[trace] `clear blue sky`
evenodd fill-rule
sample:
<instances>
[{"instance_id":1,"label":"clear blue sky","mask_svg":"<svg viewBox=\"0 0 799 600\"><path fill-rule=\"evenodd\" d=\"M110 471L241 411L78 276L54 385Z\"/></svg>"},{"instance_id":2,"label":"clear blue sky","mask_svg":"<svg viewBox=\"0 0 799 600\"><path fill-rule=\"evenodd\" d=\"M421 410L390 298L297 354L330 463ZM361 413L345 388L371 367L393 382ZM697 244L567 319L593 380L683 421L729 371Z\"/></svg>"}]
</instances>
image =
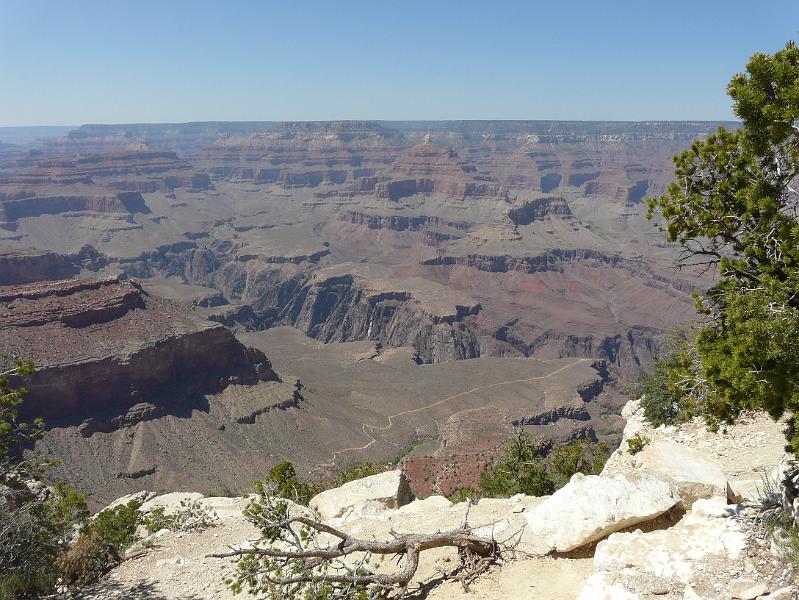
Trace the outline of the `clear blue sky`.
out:
<instances>
[{"instance_id":1,"label":"clear blue sky","mask_svg":"<svg viewBox=\"0 0 799 600\"><path fill-rule=\"evenodd\" d=\"M587 120L726 119L732 116L724 89L727 82L754 51L773 52L799 36L799 0L672 0L420 1L408 0L330 1L78 0L0 0L0 125L16 125L213 120L436 119L578 119Z\"/></svg>"}]
</instances>

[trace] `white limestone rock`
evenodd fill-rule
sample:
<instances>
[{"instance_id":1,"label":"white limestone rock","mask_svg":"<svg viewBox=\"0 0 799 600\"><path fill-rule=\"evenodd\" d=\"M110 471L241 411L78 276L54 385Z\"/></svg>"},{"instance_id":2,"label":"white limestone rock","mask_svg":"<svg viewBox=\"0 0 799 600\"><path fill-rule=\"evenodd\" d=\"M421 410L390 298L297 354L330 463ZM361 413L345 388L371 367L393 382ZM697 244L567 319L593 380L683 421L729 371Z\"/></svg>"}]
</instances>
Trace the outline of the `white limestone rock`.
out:
<instances>
[{"instance_id":1,"label":"white limestone rock","mask_svg":"<svg viewBox=\"0 0 799 600\"><path fill-rule=\"evenodd\" d=\"M141 512L146 513L151 511L156 508L163 507L165 514L171 514L181 508L181 502L189 503L203 499L205 495L195 492L173 492L156 496L151 498L142 504L140 508Z\"/></svg>"},{"instance_id":2,"label":"white limestone rock","mask_svg":"<svg viewBox=\"0 0 799 600\"><path fill-rule=\"evenodd\" d=\"M586 476L578 473L572 477L570 482L536 507L524 514L531 532L547 541L551 548L559 552L566 552L602 538L611 533L655 518L672 508L677 501L667 483L653 476L643 475Z\"/></svg>"},{"instance_id":3,"label":"white limestone rock","mask_svg":"<svg viewBox=\"0 0 799 600\"><path fill-rule=\"evenodd\" d=\"M717 497L727 498L731 494L726 477L719 463L684 445L665 440L657 439L646 445L642 451L635 455L637 468L654 472L667 478L675 486L682 508L689 510L696 500Z\"/></svg>"},{"instance_id":4,"label":"white limestone rock","mask_svg":"<svg viewBox=\"0 0 799 600\"><path fill-rule=\"evenodd\" d=\"M660 577L673 577L688 584L693 583L694 572L708 556L720 557L736 561L745 547L746 539L736 515L736 507L728 506L723 498L696 500L691 510L679 523L668 529L644 533L640 531L625 533L615 533L597 545L594 558L595 569L605 571L617 571L634 569L654 574Z\"/></svg>"},{"instance_id":5,"label":"white limestone rock","mask_svg":"<svg viewBox=\"0 0 799 600\"><path fill-rule=\"evenodd\" d=\"M113 509L119 506L127 505L130 501L135 501L143 504L156 497L157 493L145 490L141 490L141 491L125 495L116 499L107 506L104 510Z\"/></svg>"},{"instance_id":6,"label":"white limestone rock","mask_svg":"<svg viewBox=\"0 0 799 600\"><path fill-rule=\"evenodd\" d=\"M340 487L324 491L311 499L309 506L318 512L322 520L328 520L343 516L349 511L360 508L364 512L381 512L381 510L396 509L410 502L412 496L407 478L400 470L386 472L349 482Z\"/></svg>"}]
</instances>

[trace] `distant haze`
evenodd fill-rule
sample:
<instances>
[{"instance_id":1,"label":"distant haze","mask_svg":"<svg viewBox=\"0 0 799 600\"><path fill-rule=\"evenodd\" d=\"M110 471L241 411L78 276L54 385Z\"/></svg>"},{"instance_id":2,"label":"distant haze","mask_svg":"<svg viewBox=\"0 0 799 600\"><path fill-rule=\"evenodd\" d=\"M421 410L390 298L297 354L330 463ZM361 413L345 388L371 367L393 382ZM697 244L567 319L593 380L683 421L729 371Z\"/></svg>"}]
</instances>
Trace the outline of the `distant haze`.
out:
<instances>
[{"instance_id":1,"label":"distant haze","mask_svg":"<svg viewBox=\"0 0 799 600\"><path fill-rule=\"evenodd\" d=\"M1 0L0 13L0 126L103 123L270 120L402 119L726 120L733 117L725 85L755 51L774 52L796 37L799 3L794 0L755 3L738 0L676 0L656 3L637 0L541 2L410 1L397 3L340 0L336 2L213 2L202 0L118 2L79 0L67 3L32 0Z\"/></svg>"}]
</instances>

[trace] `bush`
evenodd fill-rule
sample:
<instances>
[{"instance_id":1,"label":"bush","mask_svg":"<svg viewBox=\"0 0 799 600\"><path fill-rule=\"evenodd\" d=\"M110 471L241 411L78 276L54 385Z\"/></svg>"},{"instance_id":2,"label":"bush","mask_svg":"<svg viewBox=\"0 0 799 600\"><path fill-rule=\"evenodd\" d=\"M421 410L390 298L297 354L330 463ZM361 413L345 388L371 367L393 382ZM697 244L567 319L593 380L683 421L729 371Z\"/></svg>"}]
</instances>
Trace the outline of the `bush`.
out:
<instances>
[{"instance_id":1,"label":"bush","mask_svg":"<svg viewBox=\"0 0 799 600\"><path fill-rule=\"evenodd\" d=\"M448 498L452 503L458 503L470 500L482 498L483 494L480 490L478 490L471 488L460 488L451 494Z\"/></svg>"},{"instance_id":2,"label":"bush","mask_svg":"<svg viewBox=\"0 0 799 600\"><path fill-rule=\"evenodd\" d=\"M262 495L266 492L271 495L291 500L302 505L307 505L311 498L322 491L322 486L316 483L304 483L299 480L293 464L287 461L282 461L274 466L264 480L255 482L256 492Z\"/></svg>"},{"instance_id":3,"label":"bush","mask_svg":"<svg viewBox=\"0 0 799 600\"><path fill-rule=\"evenodd\" d=\"M646 436L642 436L639 432L634 435L627 440L628 450L629 454L634 455L642 451L646 445L650 443L651 439Z\"/></svg>"},{"instance_id":4,"label":"bush","mask_svg":"<svg viewBox=\"0 0 799 600\"><path fill-rule=\"evenodd\" d=\"M133 500L127 504L104 510L97 514L94 519L84 524L76 541L61 553L55 564L64 585L70 588L77 588L92 583L119 561L123 551L133 543L137 526L142 519L139 511L140 503Z\"/></svg>"},{"instance_id":5,"label":"bush","mask_svg":"<svg viewBox=\"0 0 799 600\"><path fill-rule=\"evenodd\" d=\"M57 485L53 493L32 498L15 508L0 510L0 600L45 594L54 591L60 575L56 559L65 549L73 533L75 524L86 518L88 511L85 502L85 494L80 494L64 485Z\"/></svg>"},{"instance_id":6,"label":"bush","mask_svg":"<svg viewBox=\"0 0 799 600\"><path fill-rule=\"evenodd\" d=\"M96 536L100 542L109 546L120 552L132 544L135 538L136 529L140 522L142 517L139 510L141 503L137 501L132 501L125 505L120 505L110 509L106 509L97 514L93 520L84 525L80 532L81 536Z\"/></svg>"},{"instance_id":7,"label":"bush","mask_svg":"<svg viewBox=\"0 0 799 600\"><path fill-rule=\"evenodd\" d=\"M763 518L763 523L768 537L777 551L777 555L785 567L793 573L795 577L799 577L799 530L791 521L787 513L780 507L779 509L768 511Z\"/></svg>"},{"instance_id":8,"label":"bush","mask_svg":"<svg viewBox=\"0 0 799 600\"><path fill-rule=\"evenodd\" d=\"M102 540L99 534L93 532L81 536L57 559L57 565L62 577L62 584L71 589L78 588L93 583L113 565L120 560L120 556L114 546Z\"/></svg>"},{"instance_id":9,"label":"bush","mask_svg":"<svg viewBox=\"0 0 799 600\"><path fill-rule=\"evenodd\" d=\"M555 486L548 473L546 468L541 459L539 449L530 434L520 430L503 448L497 461L480 475L480 490L483 495L491 497L507 497L520 493L536 496L551 494L555 490Z\"/></svg>"},{"instance_id":10,"label":"bush","mask_svg":"<svg viewBox=\"0 0 799 600\"><path fill-rule=\"evenodd\" d=\"M587 475L598 475L601 471L610 454L610 450L606 442L601 442L594 444L588 440L582 439L557 446L552 450L547 458L548 473L557 489L569 482L572 476L578 472Z\"/></svg>"},{"instance_id":11,"label":"bush","mask_svg":"<svg viewBox=\"0 0 799 600\"><path fill-rule=\"evenodd\" d=\"M651 371L643 376L638 383L633 385L628 391L628 395L639 399L646 420L655 426L683 423L702 411L701 408L691 405L684 391L683 382L695 364L691 354L692 342L686 330L676 329L663 343L663 347L655 358Z\"/></svg>"},{"instance_id":12,"label":"bush","mask_svg":"<svg viewBox=\"0 0 799 600\"><path fill-rule=\"evenodd\" d=\"M336 478L331 487L338 487L352 481L384 472L386 465L367 460L355 464L343 470Z\"/></svg>"},{"instance_id":13,"label":"bush","mask_svg":"<svg viewBox=\"0 0 799 600\"><path fill-rule=\"evenodd\" d=\"M218 517L214 511L202 506L198 501L189 502L184 500L180 504L180 508L172 514L166 515L164 507L157 507L143 517L142 522L149 535L166 528L171 531L200 531L216 525L218 521Z\"/></svg>"},{"instance_id":14,"label":"bush","mask_svg":"<svg viewBox=\"0 0 799 600\"><path fill-rule=\"evenodd\" d=\"M519 431L502 449L496 462L481 473L478 496L493 497L507 497L520 493L534 496L549 495L564 485L578 472L588 475L600 473L610 453L609 448L605 442L593 443L587 440L576 440L555 447L545 459L530 433ZM456 497L474 497L471 490L458 490Z\"/></svg>"}]
</instances>

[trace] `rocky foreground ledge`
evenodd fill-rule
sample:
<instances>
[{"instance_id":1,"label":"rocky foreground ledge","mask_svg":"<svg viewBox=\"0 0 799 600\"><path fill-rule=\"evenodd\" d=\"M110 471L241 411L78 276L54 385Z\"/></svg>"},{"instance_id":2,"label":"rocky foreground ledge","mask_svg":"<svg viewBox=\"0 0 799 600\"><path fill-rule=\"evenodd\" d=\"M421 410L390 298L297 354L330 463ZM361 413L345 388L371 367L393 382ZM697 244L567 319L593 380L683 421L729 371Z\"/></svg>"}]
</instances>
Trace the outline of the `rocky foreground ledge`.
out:
<instances>
[{"instance_id":1,"label":"rocky foreground ledge","mask_svg":"<svg viewBox=\"0 0 799 600\"><path fill-rule=\"evenodd\" d=\"M423 553L415 582L428 588L430 599L472 598L481 599L532 598L594 600L692 599L717 600L785 600L798 598L790 576L757 522L760 477L777 477L786 470L781 428L763 416L749 416L725 432L711 433L698 420L679 427L651 429L643 420L638 402L629 402L624 411L627 422L622 443L599 476L575 475L567 485L548 497L519 496L454 504L440 495L412 501L406 477L397 470L357 480L317 495L307 508L294 505L293 510L303 512L360 538L390 539L392 533L430 533L456 528L468 521L474 533L512 544L514 551L465 592L458 582L443 581L442 575L457 566L457 551L447 547ZM160 531L142 540L138 546L148 548L142 556L122 563L104 581L81 595L83 599L146 597L171 599L235 597L221 581L234 570L234 562L206 557L208 553L249 545L258 538L257 530L241 516L249 498L208 498L196 493L156 494L141 492L118 500L142 499L145 514L163 506L166 514L179 510L182 502L193 501L217 514L218 525L199 532ZM648 439L639 453L629 454L627 439Z\"/></svg>"}]
</instances>

